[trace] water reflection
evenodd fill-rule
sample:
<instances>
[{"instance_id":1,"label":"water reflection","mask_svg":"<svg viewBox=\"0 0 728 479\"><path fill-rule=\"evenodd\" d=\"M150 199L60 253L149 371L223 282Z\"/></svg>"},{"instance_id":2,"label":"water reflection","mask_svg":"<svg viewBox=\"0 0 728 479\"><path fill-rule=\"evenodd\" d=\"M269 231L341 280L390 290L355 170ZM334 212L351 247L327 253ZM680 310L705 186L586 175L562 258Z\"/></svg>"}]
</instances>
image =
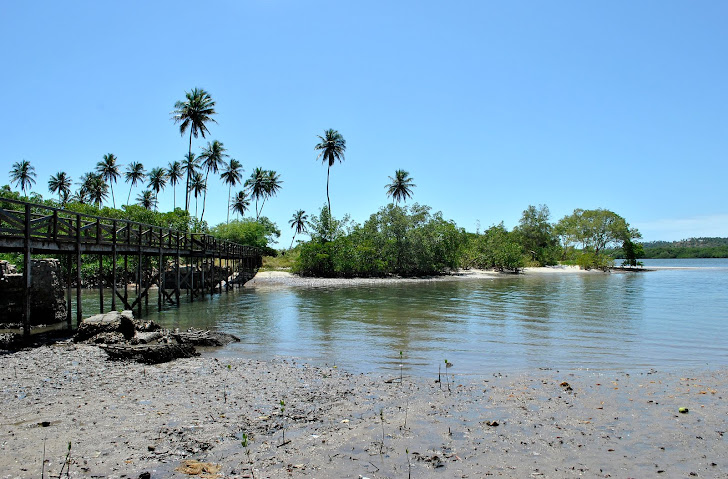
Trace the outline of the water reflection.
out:
<instances>
[{"instance_id":1,"label":"water reflection","mask_svg":"<svg viewBox=\"0 0 728 479\"><path fill-rule=\"evenodd\" d=\"M398 375L401 350L406 370L416 375L435 375L446 359L455 364L452 373L477 374L541 367L561 368L627 369L705 364L719 365L728 363L728 346L724 340L728 323L727 276L724 271L691 270L683 271L668 270L642 274L524 275L484 279L329 288L247 288L151 315L166 327L216 328L239 335L243 341L214 353L257 357L292 356L323 364L337 364L354 371L388 371Z\"/></svg>"}]
</instances>

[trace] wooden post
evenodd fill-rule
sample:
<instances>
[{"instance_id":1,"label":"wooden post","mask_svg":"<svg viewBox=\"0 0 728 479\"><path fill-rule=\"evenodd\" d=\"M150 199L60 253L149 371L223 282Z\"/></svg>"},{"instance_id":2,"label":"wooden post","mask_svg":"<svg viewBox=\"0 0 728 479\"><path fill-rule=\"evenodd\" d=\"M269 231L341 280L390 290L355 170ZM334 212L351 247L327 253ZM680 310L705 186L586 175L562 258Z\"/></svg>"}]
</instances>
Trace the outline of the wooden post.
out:
<instances>
[{"instance_id":1,"label":"wooden post","mask_svg":"<svg viewBox=\"0 0 728 479\"><path fill-rule=\"evenodd\" d=\"M77 271L76 278L77 282L76 295L76 307L77 327L82 323L82 316L81 283L81 267L82 263L81 252L81 218L80 214L76 214L76 267Z\"/></svg>"},{"instance_id":2,"label":"wooden post","mask_svg":"<svg viewBox=\"0 0 728 479\"><path fill-rule=\"evenodd\" d=\"M100 309L99 313L102 314L104 313L104 303L103 280L103 255L99 253L98 257L99 265L98 275L99 287L99 299Z\"/></svg>"},{"instance_id":3,"label":"wooden post","mask_svg":"<svg viewBox=\"0 0 728 479\"><path fill-rule=\"evenodd\" d=\"M180 240L179 233L176 233L176 260L175 258L176 264L176 284L175 289L176 303L178 307L180 304L180 290L181 286L180 263Z\"/></svg>"},{"instance_id":4,"label":"wooden post","mask_svg":"<svg viewBox=\"0 0 728 479\"><path fill-rule=\"evenodd\" d=\"M67 309L66 316L67 326L70 331L72 328L72 298L71 294L72 282L72 258L70 254L66 255L67 274L66 301L66 305Z\"/></svg>"},{"instance_id":5,"label":"wooden post","mask_svg":"<svg viewBox=\"0 0 728 479\"><path fill-rule=\"evenodd\" d=\"M116 311L117 282L117 222L115 219L112 224L113 229L112 234L112 289L111 310Z\"/></svg>"},{"instance_id":6,"label":"wooden post","mask_svg":"<svg viewBox=\"0 0 728 479\"><path fill-rule=\"evenodd\" d=\"M163 290L163 248L162 241L163 235L161 227L159 230L159 254L158 277L158 312L162 310Z\"/></svg>"},{"instance_id":7,"label":"wooden post","mask_svg":"<svg viewBox=\"0 0 728 479\"><path fill-rule=\"evenodd\" d=\"M31 256L30 237L31 209L30 204L26 204L25 207L24 230L24 265L23 276L24 280L23 301L23 312L22 316L23 322L23 335L27 338L30 334L30 299L31 277Z\"/></svg>"}]
</instances>

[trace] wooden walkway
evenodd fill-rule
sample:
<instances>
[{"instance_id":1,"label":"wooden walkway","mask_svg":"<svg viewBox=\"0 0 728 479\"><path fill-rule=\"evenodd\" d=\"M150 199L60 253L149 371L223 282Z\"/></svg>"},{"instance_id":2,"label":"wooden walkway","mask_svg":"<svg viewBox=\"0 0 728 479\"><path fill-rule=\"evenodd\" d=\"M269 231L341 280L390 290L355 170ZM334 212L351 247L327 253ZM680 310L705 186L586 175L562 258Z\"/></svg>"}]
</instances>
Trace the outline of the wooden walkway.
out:
<instances>
[{"instance_id":1,"label":"wooden walkway","mask_svg":"<svg viewBox=\"0 0 728 479\"><path fill-rule=\"evenodd\" d=\"M30 315L31 255L38 254L67 258L67 306L69 328L71 320L71 284L81 285L82 255L93 255L98 259L100 312L104 312L104 286L112 288L111 310L116 310L117 298L126 309L136 310L139 317L142 313L142 299L148 303L150 287L154 285L158 287L158 309L167 304L179 305L181 290L185 289L192 302L198 297L228 289L236 283L240 284L260 267L262 258L259 248L219 240L209 235L185 232L124 220L99 217L0 197L0 252L22 253L25 291L23 302L24 334L30 334ZM128 300L129 256L136 262L135 281L138 294L133 302ZM111 284L104 284L102 273L104 258L111 262ZM76 308L77 324L82 320L81 287L76 287ZM155 259L159 268L151 269ZM121 279L119 260L123 263ZM70 274L75 264L75 278Z\"/></svg>"}]
</instances>

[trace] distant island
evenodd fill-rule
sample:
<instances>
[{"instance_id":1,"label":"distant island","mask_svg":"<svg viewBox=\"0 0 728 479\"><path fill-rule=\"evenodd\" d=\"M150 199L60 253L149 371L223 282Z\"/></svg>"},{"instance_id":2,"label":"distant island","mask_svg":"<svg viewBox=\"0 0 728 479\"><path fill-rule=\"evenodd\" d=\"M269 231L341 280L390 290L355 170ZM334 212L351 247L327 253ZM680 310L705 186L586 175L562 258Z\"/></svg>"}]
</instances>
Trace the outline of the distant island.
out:
<instances>
[{"instance_id":1,"label":"distant island","mask_svg":"<svg viewBox=\"0 0 728 479\"><path fill-rule=\"evenodd\" d=\"M728 258L728 238L714 237L699 237L670 242L666 241L643 242L644 253L643 258L652 259L687 258Z\"/></svg>"}]
</instances>

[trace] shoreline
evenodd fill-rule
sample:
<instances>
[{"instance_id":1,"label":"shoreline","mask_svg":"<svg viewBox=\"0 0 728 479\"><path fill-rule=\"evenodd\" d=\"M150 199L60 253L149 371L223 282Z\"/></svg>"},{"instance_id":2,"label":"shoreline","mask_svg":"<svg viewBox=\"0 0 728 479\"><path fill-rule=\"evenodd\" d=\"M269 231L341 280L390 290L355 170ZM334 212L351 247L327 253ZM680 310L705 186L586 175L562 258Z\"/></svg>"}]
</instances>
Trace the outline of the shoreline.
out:
<instances>
[{"instance_id":1,"label":"shoreline","mask_svg":"<svg viewBox=\"0 0 728 479\"><path fill-rule=\"evenodd\" d=\"M438 276L402 278L404 277L366 278L357 277L351 278L304 277L285 271L260 271L252 279L245 283L245 287L287 286L304 287L326 287L397 284L437 282L446 281L510 278L521 275L580 274L584 275L595 274L607 274L599 270L582 270L577 266L555 266L551 267L534 267L524 268L523 272L518 274L476 269L460 270Z\"/></svg>"},{"instance_id":2,"label":"shoreline","mask_svg":"<svg viewBox=\"0 0 728 479\"><path fill-rule=\"evenodd\" d=\"M221 465L218 477L233 478L259 478L322 477L406 477L409 461L413 477L481 477L490 475L509 478L644 477L664 472L666 477L728 477L728 405L726 401L728 370L668 372L649 370L632 374L537 370L514 375L506 371L491 371L478 377L442 376L442 381L404 376L403 381L375 374L351 374L334 367L314 367L290 358L268 360L198 357L153 366L112 361L96 346L62 343L0 356L3 441L0 478L39 477L44 446L48 478L59 473L71 440L71 477L135 478L148 471L151 478L191 477L175 471L186 459ZM677 411L683 406L690 410L684 415ZM248 439L247 448L241 443L244 433Z\"/></svg>"}]
</instances>

